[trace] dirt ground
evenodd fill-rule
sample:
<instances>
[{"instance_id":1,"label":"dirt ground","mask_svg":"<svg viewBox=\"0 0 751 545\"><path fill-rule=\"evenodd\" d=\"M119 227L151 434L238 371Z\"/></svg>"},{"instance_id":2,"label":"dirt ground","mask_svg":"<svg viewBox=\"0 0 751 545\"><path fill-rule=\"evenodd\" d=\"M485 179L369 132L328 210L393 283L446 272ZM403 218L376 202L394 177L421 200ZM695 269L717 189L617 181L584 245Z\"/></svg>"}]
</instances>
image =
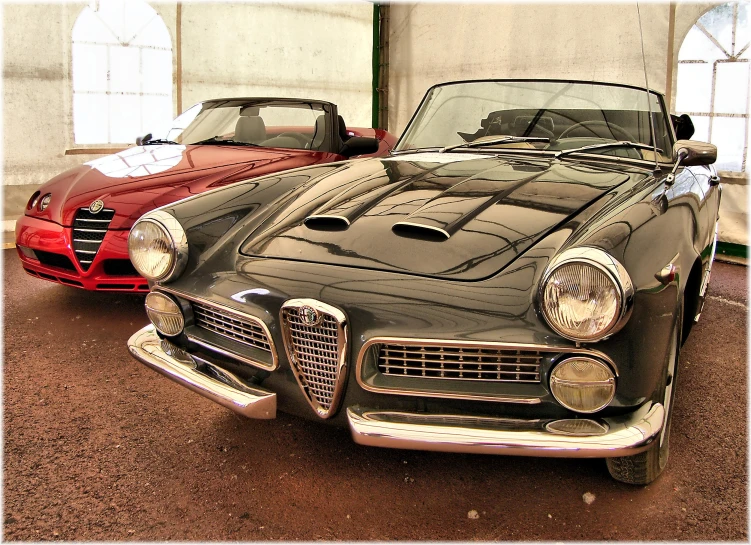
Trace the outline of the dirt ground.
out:
<instances>
[{"instance_id":1,"label":"dirt ground","mask_svg":"<svg viewBox=\"0 0 751 545\"><path fill-rule=\"evenodd\" d=\"M39 280L23 273L14 250L5 250L4 261L3 540L308 540L675 540L747 540L747 269L716 262L704 315L682 351L668 468L658 480L644 488L611 481L602 460L570 460L417 452L362 447L351 442L348 432L282 414L274 421L247 421L162 377L129 357L125 342L132 333L147 323L140 296L92 293ZM595 495L592 504L582 500L585 492Z\"/></svg>"}]
</instances>

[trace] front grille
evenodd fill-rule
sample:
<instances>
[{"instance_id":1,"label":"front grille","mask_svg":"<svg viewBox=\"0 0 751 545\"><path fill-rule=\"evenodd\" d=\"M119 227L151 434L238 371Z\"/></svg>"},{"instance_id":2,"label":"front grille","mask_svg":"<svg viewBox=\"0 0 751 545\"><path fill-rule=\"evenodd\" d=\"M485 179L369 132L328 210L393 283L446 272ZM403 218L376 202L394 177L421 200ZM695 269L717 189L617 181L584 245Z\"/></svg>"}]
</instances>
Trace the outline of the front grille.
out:
<instances>
[{"instance_id":1,"label":"front grille","mask_svg":"<svg viewBox=\"0 0 751 545\"><path fill-rule=\"evenodd\" d=\"M346 375L346 319L343 313L335 308L314 300L301 299L289 301L282 307L282 326L287 354L295 376L303 392L316 413L323 418L328 418L336 413Z\"/></svg>"},{"instance_id":2,"label":"front grille","mask_svg":"<svg viewBox=\"0 0 751 545\"><path fill-rule=\"evenodd\" d=\"M40 250L33 250L40 263L46 266L55 267L71 271L76 271L75 267L68 257L64 255Z\"/></svg>"},{"instance_id":3,"label":"front grille","mask_svg":"<svg viewBox=\"0 0 751 545\"><path fill-rule=\"evenodd\" d=\"M88 208L80 208L77 212L74 220L72 233L73 235L73 248L80 266L82 270L87 271L89 268L106 234L109 225L116 211L110 209L102 209L98 214L92 214Z\"/></svg>"},{"instance_id":4,"label":"front grille","mask_svg":"<svg viewBox=\"0 0 751 545\"><path fill-rule=\"evenodd\" d=\"M105 274L109 276L140 276L129 259L108 259L103 261L103 269Z\"/></svg>"},{"instance_id":5,"label":"front grille","mask_svg":"<svg viewBox=\"0 0 751 545\"><path fill-rule=\"evenodd\" d=\"M378 348L377 369L384 375L405 377L420 377L436 379L493 382L539 383L541 362L546 353L537 350L500 347L456 345L398 344L380 344Z\"/></svg>"},{"instance_id":6,"label":"front grille","mask_svg":"<svg viewBox=\"0 0 751 545\"><path fill-rule=\"evenodd\" d=\"M195 326L201 328L249 346L271 353L271 344L264 330L259 324L249 318L220 307L210 306L206 304L193 301L191 303L193 311Z\"/></svg>"}]
</instances>

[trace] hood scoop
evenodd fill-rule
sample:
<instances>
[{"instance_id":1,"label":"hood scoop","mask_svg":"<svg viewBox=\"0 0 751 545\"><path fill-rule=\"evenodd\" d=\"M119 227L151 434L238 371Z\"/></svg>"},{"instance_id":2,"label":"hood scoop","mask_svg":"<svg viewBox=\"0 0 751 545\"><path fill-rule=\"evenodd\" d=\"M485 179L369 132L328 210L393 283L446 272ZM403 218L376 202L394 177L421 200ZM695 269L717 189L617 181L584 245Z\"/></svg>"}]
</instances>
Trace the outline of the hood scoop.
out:
<instances>
[{"instance_id":1,"label":"hood scoop","mask_svg":"<svg viewBox=\"0 0 751 545\"><path fill-rule=\"evenodd\" d=\"M420 238L428 236L427 240L447 240L464 226L494 204L498 203L522 186L539 177L543 173L538 171L534 176L519 176L515 179L508 177L502 180L483 178L471 178L450 187L430 200L403 220L396 222L392 227L393 233L403 236L416 235Z\"/></svg>"},{"instance_id":2,"label":"hood scoop","mask_svg":"<svg viewBox=\"0 0 751 545\"><path fill-rule=\"evenodd\" d=\"M322 231L342 231L347 229L350 225L350 221L347 217L339 215L313 214L307 217L304 221L305 226L310 229Z\"/></svg>"},{"instance_id":3,"label":"hood scoop","mask_svg":"<svg viewBox=\"0 0 751 545\"><path fill-rule=\"evenodd\" d=\"M406 221L401 221L396 223L391 227L395 235L429 241L444 241L450 239L450 234L439 227L418 223L414 223Z\"/></svg>"}]
</instances>

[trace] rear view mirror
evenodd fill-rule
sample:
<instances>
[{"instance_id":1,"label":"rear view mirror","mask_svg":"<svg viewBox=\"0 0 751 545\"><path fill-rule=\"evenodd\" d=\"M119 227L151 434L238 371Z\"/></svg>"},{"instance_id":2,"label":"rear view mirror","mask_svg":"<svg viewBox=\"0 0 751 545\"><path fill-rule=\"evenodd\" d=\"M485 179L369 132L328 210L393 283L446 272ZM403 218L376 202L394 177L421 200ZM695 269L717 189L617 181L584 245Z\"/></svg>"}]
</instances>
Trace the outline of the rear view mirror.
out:
<instances>
[{"instance_id":1,"label":"rear view mirror","mask_svg":"<svg viewBox=\"0 0 751 545\"><path fill-rule=\"evenodd\" d=\"M353 137L348 139L340 152L340 154L348 158L353 156L366 154L377 153L380 144L378 139L369 137Z\"/></svg>"},{"instance_id":2,"label":"rear view mirror","mask_svg":"<svg viewBox=\"0 0 751 545\"><path fill-rule=\"evenodd\" d=\"M147 135L137 137L135 143L139 146L146 142L148 142L152 137L152 133L145 134Z\"/></svg>"},{"instance_id":3,"label":"rear view mirror","mask_svg":"<svg viewBox=\"0 0 751 545\"><path fill-rule=\"evenodd\" d=\"M715 163L717 158L717 147L712 144L700 141L686 140L678 140L673 147L673 156L674 160L684 166L688 166L709 165Z\"/></svg>"},{"instance_id":4,"label":"rear view mirror","mask_svg":"<svg viewBox=\"0 0 751 545\"><path fill-rule=\"evenodd\" d=\"M670 117L674 127L677 140L688 140L693 136L695 129L692 120L688 114L683 114L679 116L671 114Z\"/></svg>"}]
</instances>

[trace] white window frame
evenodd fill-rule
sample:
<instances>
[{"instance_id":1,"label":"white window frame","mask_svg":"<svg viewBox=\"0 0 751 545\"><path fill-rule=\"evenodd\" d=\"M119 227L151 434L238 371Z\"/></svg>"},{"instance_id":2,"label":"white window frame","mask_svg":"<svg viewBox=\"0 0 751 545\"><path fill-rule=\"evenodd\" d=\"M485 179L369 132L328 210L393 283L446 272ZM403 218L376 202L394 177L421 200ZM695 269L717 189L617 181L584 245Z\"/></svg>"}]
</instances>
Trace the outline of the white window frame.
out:
<instances>
[{"instance_id":1,"label":"white window frame","mask_svg":"<svg viewBox=\"0 0 751 545\"><path fill-rule=\"evenodd\" d=\"M65 155L92 154L110 153L123 150L135 142L112 142L111 134L112 128L108 123L108 142L92 143L76 143L74 106L75 96L89 94L104 94L108 97L114 95L133 95L141 97L160 96L170 98L171 105L170 116L174 108L174 80L175 64L173 38L162 16L156 8L145 1L141 0L155 12L153 19L158 18L164 26L170 43L170 47L166 47L154 45L124 43L117 37L119 44L94 42L76 39L74 31L79 17L87 10L97 12L101 1L108 0L92 0L89 5L79 11L71 28L70 37L69 77L68 81L71 113L70 138L69 149L65 149ZM127 47L139 50L139 80L143 72L141 49L149 49L167 51L171 54L170 71L172 82L169 93L160 93L143 90L142 85L138 92L113 91L111 87L109 66L110 58L110 47ZM106 91L94 91L78 90L74 89L73 64L73 44L96 45L107 46L107 86ZM137 37L138 33L128 40L133 41ZM100 23L107 26L105 22L100 19Z\"/></svg>"},{"instance_id":2,"label":"white window frame","mask_svg":"<svg viewBox=\"0 0 751 545\"><path fill-rule=\"evenodd\" d=\"M736 44L736 37L738 25L738 2L727 2L729 3L714 7L703 14L694 24L692 28L696 28L702 33L724 54L725 58L712 61L712 79L709 111L677 111L677 115L684 114L691 116L709 117L708 141L712 141L713 122L715 118L741 118L746 119L740 171L730 171L736 174L745 174L749 166L747 162L749 145L749 122L751 103L751 97L747 100L745 113L728 113L715 111L715 99L717 84L717 69L719 64L737 62L749 64L749 60L740 58L748 49L751 42L746 44ZM733 7L733 24L731 50L729 53L701 22L701 18L715 9L730 3ZM701 59L686 59L680 60L680 52L678 64L706 64L711 61ZM690 35L689 32L681 45L681 49ZM682 89L676 88L676 97Z\"/></svg>"}]
</instances>

